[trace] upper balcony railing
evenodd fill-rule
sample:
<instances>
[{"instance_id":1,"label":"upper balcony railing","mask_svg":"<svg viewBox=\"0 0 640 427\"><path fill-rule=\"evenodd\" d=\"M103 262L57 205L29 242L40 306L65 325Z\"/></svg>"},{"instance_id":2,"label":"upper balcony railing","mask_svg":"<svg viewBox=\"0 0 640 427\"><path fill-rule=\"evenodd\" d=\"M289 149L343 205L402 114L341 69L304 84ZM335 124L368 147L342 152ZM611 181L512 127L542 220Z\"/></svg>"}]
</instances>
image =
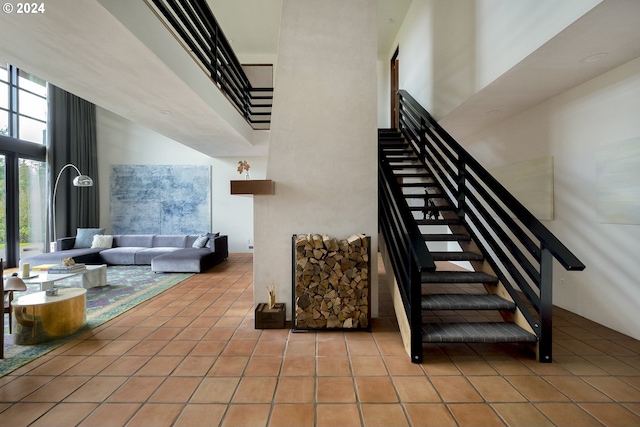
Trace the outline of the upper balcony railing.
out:
<instances>
[{"instance_id":1,"label":"upper balcony railing","mask_svg":"<svg viewBox=\"0 0 640 427\"><path fill-rule=\"evenodd\" d=\"M253 87L242 68L228 41L205 0L146 0L149 4L199 65L226 96L254 129L269 129L273 94L273 87Z\"/></svg>"}]
</instances>

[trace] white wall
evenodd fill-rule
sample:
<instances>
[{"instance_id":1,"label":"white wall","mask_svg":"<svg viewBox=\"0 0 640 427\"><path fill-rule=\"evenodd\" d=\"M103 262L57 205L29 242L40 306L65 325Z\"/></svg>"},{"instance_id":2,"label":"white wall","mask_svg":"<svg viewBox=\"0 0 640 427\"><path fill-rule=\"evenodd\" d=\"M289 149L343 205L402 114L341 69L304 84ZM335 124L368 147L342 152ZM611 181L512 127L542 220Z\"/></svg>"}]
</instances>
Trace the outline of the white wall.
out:
<instances>
[{"instance_id":1,"label":"white wall","mask_svg":"<svg viewBox=\"0 0 640 427\"><path fill-rule=\"evenodd\" d=\"M555 221L543 221L547 227L580 258L587 267L584 272L567 272L558 264L554 263L554 304L636 338L640 340L640 297L638 251L640 247L640 225L609 224L600 222L596 210L598 183L596 173L597 151L623 140L640 137L640 58L624 65L461 142L486 168L490 168L550 155L554 158Z\"/></svg>"},{"instance_id":2,"label":"white wall","mask_svg":"<svg viewBox=\"0 0 640 427\"><path fill-rule=\"evenodd\" d=\"M110 231L110 203L109 198L111 165L134 164L157 165L165 164L176 165L210 165L212 172L212 213L211 224L203 225L203 231L218 231L229 236L229 252L250 252L247 241L253 242L253 199L247 196L230 196L229 180L244 179L236 170L238 160L247 160L251 166L251 178L256 179L264 178L266 171L266 157L253 157L240 159L232 158L212 158L102 108L97 108L97 136L98 146L100 198L100 225Z\"/></svg>"},{"instance_id":3,"label":"white wall","mask_svg":"<svg viewBox=\"0 0 640 427\"><path fill-rule=\"evenodd\" d=\"M272 283L278 286L277 301L286 302L290 317L291 309L292 259L291 236L300 233L320 233L343 239L354 233L362 232L372 237L372 247L377 249L377 203L376 62L375 3L368 0L323 0L284 0L282 15L267 177L275 182L275 195L254 196L255 213L254 296L256 302L267 302L265 285ZM371 276L373 316L377 314L377 275ZM372 256L372 271L377 271L377 257Z\"/></svg>"},{"instance_id":4,"label":"white wall","mask_svg":"<svg viewBox=\"0 0 640 427\"><path fill-rule=\"evenodd\" d=\"M442 118L515 65L603 0L517 0L463 0L451 1L429 0L417 0L412 2L396 39L386 57L380 60L388 64L395 49L399 47L400 74L399 81L401 89L405 89L436 118ZM389 110L388 104L379 104L379 110Z\"/></svg>"}]
</instances>

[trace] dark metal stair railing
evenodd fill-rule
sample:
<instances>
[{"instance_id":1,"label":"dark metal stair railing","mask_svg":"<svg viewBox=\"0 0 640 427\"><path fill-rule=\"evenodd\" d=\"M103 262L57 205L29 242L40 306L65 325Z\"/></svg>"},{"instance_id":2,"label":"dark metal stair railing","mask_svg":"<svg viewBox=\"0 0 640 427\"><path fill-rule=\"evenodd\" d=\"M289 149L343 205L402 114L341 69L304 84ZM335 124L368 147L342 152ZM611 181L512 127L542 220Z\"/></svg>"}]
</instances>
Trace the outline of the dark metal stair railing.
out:
<instances>
[{"instance_id":1,"label":"dark metal stair railing","mask_svg":"<svg viewBox=\"0 0 640 427\"><path fill-rule=\"evenodd\" d=\"M529 211L443 129L422 106L405 91L401 90L399 94L400 131L417 152L421 162L428 166L447 194L450 203L456 207L458 214L468 227L474 241L479 247L538 338L538 356L541 362L551 362L552 270L554 257L567 271L579 271L585 268L578 258Z\"/></svg>"},{"instance_id":2,"label":"dark metal stair railing","mask_svg":"<svg viewBox=\"0 0 640 427\"><path fill-rule=\"evenodd\" d=\"M395 176L380 146L378 175L379 215L379 222L381 231L388 249L388 254L396 277L399 283L399 289L410 326L410 345L412 363L422 363L422 320L421 297L421 273L429 271L435 271L436 267L434 260L428 249Z\"/></svg>"},{"instance_id":3,"label":"dark metal stair railing","mask_svg":"<svg viewBox=\"0 0 640 427\"><path fill-rule=\"evenodd\" d=\"M273 94L273 87L253 87L246 75L230 44L205 0L145 0L160 18L164 19L166 24L194 58L209 75L212 80L231 102L250 125L254 128L258 125L266 125L270 123Z\"/></svg>"}]
</instances>

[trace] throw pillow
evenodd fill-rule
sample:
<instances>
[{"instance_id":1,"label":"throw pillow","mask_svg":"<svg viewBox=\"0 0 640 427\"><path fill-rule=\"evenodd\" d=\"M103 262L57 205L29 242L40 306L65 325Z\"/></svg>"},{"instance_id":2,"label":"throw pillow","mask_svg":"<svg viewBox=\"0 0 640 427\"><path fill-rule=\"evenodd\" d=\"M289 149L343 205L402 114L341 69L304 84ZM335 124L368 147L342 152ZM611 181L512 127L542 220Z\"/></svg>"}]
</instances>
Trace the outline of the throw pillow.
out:
<instances>
[{"instance_id":1,"label":"throw pillow","mask_svg":"<svg viewBox=\"0 0 640 427\"><path fill-rule=\"evenodd\" d=\"M94 235L92 243L91 248L111 248L113 245L113 236L109 235Z\"/></svg>"},{"instance_id":2,"label":"throw pillow","mask_svg":"<svg viewBox=\"0 0 640 427\"><path fill-rule=\"evenodd\" d=\"M194 242L192 246L194 248L203 248L209 239L210 238L206 235L200 235Z\"/></svg>"},{"instance_id":3,"label":"throw pillow","mask_svg":"<svg viewBox=\"0 0 640 427\"><path fill-rule=\"evenodd\" d=\"M92 245L94 235L103 235L105 230L104 228L78 228L75 242L74 249L81 248L90 248Z\"/></svg>"},{"instance_id":4,"label":"throw pillow","mask_svg":"<svg viewBox=\"0 0 640 427\"><path fill-rule=\"evenodd\" d=\"M212 247L211 246L211 243L214 238L219 237L220 233L218 232L214 233L207 233L208 240L205 246L208 248Z\"/></svg>"}]
</instances>

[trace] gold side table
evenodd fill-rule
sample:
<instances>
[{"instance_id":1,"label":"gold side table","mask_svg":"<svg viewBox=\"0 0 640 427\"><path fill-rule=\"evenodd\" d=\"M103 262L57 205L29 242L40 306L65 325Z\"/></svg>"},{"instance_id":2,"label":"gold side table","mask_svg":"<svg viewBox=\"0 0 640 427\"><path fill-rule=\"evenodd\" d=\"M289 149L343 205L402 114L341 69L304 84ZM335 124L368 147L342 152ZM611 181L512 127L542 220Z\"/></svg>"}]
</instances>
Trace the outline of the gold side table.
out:
<instances>
[{"instance_id":1,"label":"gold side table","mask_svg":"<svg viewBox=\"0 0 640 427\"><path fill-rule=\"evenodd\" d=\"M54 340L74 333L84 326L86 319L86 288L67 288L58 290L58 294L54 296L48 296L45 291L25 295L12 301L14 320L15 318L13 338L15 345L31 345Z\"/></svg>"}]
</instances>

